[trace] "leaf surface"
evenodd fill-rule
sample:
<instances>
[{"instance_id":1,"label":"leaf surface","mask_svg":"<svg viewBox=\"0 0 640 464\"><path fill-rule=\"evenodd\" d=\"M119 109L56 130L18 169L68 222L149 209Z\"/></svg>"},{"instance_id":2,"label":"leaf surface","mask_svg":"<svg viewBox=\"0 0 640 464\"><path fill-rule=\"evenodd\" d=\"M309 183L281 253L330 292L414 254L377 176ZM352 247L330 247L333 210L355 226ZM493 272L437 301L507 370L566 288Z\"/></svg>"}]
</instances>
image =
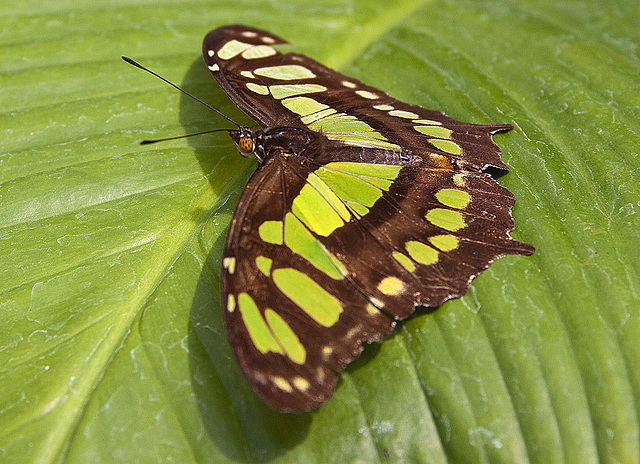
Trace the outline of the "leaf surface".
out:
<instances>
[{"instance_id":1,"label":"leaf surface","mask_svg":"<svg viewBox=\"0 0 640 464\"><path fill-rule=\"evenodd\" d=\"M640 321L639 239L640 177L639 6L632 0L616 0L605 8L596 3L536 1L332 2L177 2L68 0L45 3L28 0L4 2L0 9L0 371L0 461L5 462L505 462L635 462L639 461ZM210 29L237 22L268 29L292 42L290 47L407 102L438 110L467 123L514 123L516 130L494 137L511 172L498 180L516 195L514 238L537 246L533 257L503 257L474 281L468 294L432 312L420 311L388 339L367 348L363 356L343 373L335 396L314 413L282 416L270 410L253 395L235 366L224 334L219 299L219 268L224 237L238 194L253 168L222 133L143 147L138 141L225 127L226 121L157 80L123 63L119 55L131 56L240 121L250 123L214 83L200 57L201 40Z\"/></svg>"}]
</instances>

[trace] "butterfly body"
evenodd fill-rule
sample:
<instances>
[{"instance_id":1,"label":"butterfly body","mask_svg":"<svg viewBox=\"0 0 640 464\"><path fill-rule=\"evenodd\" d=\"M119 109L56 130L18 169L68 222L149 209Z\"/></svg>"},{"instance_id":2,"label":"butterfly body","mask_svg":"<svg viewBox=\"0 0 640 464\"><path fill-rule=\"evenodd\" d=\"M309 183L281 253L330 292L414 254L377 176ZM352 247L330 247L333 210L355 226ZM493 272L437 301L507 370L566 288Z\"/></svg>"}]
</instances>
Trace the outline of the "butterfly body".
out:
<instances>
[{"instance_id":1,"label":"butterfly body","mask_svg":"<svg viewBox=\"0 0 640 464\"><path fill-rule=\"evenodd\" d=\"M279 53L273 46L286 42L270 33L245 26L228 26L209 32L202 47L206 65L231 99L261 126L255 129L243 127L229 133L243 156L254 156L260 163L242 193L233 216L223 255L222 299L227 335L240 369L255 392L274 409L295 413L315 408L334 392L338 373L362 352L362 345L389 335L397 320L405 319L419 306L434 307L465 293L472 279L500 255L533 253L533 247L510 238L513 195L481 170L489 166L507 170L490 135L512 127L508 125L463 124L441 113L401 102L372 87L330 69L303 55Z\"/></svg>"}]
</instances>

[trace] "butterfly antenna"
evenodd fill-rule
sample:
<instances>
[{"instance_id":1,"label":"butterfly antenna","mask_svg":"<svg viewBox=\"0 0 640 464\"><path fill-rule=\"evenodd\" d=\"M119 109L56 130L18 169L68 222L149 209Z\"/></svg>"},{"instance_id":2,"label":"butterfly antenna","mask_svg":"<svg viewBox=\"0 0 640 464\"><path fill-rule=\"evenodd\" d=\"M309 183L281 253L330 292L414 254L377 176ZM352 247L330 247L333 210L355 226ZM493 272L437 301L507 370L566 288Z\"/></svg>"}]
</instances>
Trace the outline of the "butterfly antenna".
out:
<instances>
[{"instance_id":1,"label":"butterfly antenna","mask_svg":"<svg viewBox=\"0 0 640 464\"><path fill-rule=\"evenodd\" d=\"M179 136L150 140L144 140L140 142L140 145L152 144L154 143L167 141L185 138L217 132L221 132L225 131L229 133L230 129L217 129L213 130L210 130Z\"/></svg>"},{"instance_id":2,"label":"butterfly antenna","mask_svg":"<svg viewBox=\"0 0 640 464\"><path fill-rule=\"evenodd\" d=\"M215 112L219 115L236 125L240 129L240 125L232 119L221 112L207 103L188 92L151 70L143 66L132 59L122 55L122 59L128 63L149 73L160 79L178 90L184 94L197 101ZM152 143L155 141L144 141L148 143ZM202 133L216 132L214 131L208 131ZM200 135L198 134L191 134L194 135ZM183 138L181 137L174 137L177 138ZM171 140L171 138L165 140Z\"/></svg>"}]
</instances>

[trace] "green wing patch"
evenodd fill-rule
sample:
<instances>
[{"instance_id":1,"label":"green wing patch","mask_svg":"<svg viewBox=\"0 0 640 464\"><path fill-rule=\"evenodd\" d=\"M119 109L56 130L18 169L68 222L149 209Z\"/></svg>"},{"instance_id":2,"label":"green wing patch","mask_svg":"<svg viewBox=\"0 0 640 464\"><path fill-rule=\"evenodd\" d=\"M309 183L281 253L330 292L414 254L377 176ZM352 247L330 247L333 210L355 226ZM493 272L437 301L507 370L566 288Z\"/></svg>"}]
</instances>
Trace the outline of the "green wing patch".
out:
<instances>
[{"instance_id":1,"label":"green wing patch","mask_svg":"<svg viewBox=\"0 0 640 464\"><path fill-rule=\"evenodd\" d=\"M402 166L384 165L377 165L366 163L333 162L319 168L315 173L320 178L333 190L340 201L358 217L365 215L373 205L391 185L399 172Z\"/></svg>"}]
</instances>

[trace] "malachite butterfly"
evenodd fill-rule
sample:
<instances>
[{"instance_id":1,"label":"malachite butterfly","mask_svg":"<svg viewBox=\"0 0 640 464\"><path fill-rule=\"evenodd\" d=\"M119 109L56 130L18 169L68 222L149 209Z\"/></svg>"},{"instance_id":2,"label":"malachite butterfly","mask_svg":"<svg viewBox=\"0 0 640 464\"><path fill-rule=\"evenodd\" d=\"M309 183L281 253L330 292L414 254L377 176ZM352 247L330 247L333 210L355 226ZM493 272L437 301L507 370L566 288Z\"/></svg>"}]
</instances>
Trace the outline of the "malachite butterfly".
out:
<instances>
[{"instance_id":1,"label":"malachite butterfly","mask_svg":"<svg viewBox=\"0 0 640 464\"><path fill-rule=\"evenodd\" d=\"M229 131L241 154L255 157L259 164L242 193L231 221L222 261L221 294L227 336L238 365L253 390L273 409L289 413L312 410L332 396L339 373L362 352L363 345L389 336L397 321L407 318L418 306L435 307L466 292L471 280L502 255L530 255L535 247L512 239L514 196L483 171L488 167L508 170L491 135L513 128L509 124L485 125L462 123L439 112L398 101L379 90L326 67L304 55L280 52L274 47L287 42L269 32L235 24L213 30L204 38L203 53L206 65L225 92L246 113L262 127L258 129L243 127Z\"/></svg>"}]
</instances>

